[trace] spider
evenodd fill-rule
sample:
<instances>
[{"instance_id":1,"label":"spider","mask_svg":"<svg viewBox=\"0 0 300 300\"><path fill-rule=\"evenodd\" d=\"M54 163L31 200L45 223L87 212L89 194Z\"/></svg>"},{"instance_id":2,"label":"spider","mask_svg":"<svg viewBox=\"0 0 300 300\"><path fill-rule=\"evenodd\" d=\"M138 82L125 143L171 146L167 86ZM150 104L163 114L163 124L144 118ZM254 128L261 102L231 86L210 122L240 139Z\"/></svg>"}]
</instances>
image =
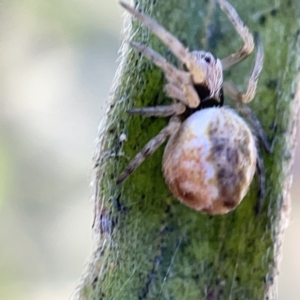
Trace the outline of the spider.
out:
<instances>
[{"instance_id":1,"label":"spider","mask_svg":"<svg viewBox=\"0 0 300 300\"><path fill-rule=\"evenodd\" d=\"M129 110L129 114L148 116L170 117L168 125L146 144L142 150L135 156L120 176L117 183L121 183L149 156L169 138L164 151L162 167L165 180L170 190L176 198L189 207L207 214L225 214L232 210L242 201L248 190L257 168L259 175L259 185L260 201L263 197L264 177L263 163L256 145L256 137L261 139L267 151L270 151L267 139L260 123L245 104L253 100L255 95L258 78L263 66L263 47L258 37L257 40L257 50L254 64L245 93L240 92L231 82L223 81L223 71L228 69L248 57L254 49L254 39L248 28L244 24L233 7L225 0L217 0L222 10L227 16L242 39L244 43L240 50L222 59L215 58L211 53L200 50L190 52L179 40L151 18L122 2L120 4L153 32L173 53L183 65L183 69L179 69L171 64L163 57L152 49L136 42L130 42L131 46L151 61L163 71L167 80L164 90L167 96L175 100L172 104L165 106L134 108ZM231 108L223 106L224 94L236 101L238 110L247 120L251 127Z\"/></svg>"}]
</instances>

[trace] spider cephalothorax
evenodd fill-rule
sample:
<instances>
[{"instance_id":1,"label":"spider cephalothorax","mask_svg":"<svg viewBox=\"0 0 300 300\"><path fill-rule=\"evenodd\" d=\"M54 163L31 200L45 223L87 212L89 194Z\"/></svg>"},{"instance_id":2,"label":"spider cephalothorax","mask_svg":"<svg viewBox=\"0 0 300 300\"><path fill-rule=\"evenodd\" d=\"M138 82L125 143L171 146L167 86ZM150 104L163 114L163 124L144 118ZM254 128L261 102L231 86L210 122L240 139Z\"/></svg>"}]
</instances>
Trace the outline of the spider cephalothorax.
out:
<instances>
[{"instance_id":1,"label":"spider cephalothorax","mask_svg":"<svg viewBox=\"0 0 300 300\"><path fill-rule=\"evenodd\" d=\"M167 81L164 89L168 97L174 98L174 103L166 106L139 108L132 108L129 113L147 116L171 116L169 124L143 148L129 164L119 178L118 184L124 180L150 155L169 138L163 157L163 173L167 184L175 197L191 208L210 214L224 214L235 208L247 193L256 169L262 173L262 161L259 156L256 146L256 139L252 132L262 140L268 150L268 143L261 125L248 108L244 104L250 102L255 96L258 77L262 69L263 59L263 50L259 40L258 48L253 69L249 78L246 92L242 93L230 82L223 81L223 71L234 65L250 55L254 48L254 42L252 34L240 19L234 8L225 0L217 0L221 8L228 17L245 43L240 50L221 60L214 57L211 53L203 51L188 51L179 40L151 18L139 12L121 1L122 6L153 31L182 63L184 69L179 69L170 64L159 54L150 48L135 42L129 42L132 46L164 71ZM248 120L251 130L243 119L232 109L223 106L224 94L237 101L239 110ZM264 184L264 177L261 175L260 184Z\"/></svg>"},{"instance_id":2,"label":"spider cephalothorax","mask_svg":"<svg viewBox=\"0 0 300 300\"><path fill-rule=\"evenodd\" d=\"M198 109L210 107L215 106L222 106L224 101L223 90L222 86L223 82L223 75L222 64L220 59L214 57L210 52L200 51L193 51L191 53L196 63L200 66L203 71L205 80L204 82L197 82L196 78L192 78L193 85L198 95L199 99L201 99ZM189 71L185 64L184 67L185 71Z\"/></svg>"}]
</instances>

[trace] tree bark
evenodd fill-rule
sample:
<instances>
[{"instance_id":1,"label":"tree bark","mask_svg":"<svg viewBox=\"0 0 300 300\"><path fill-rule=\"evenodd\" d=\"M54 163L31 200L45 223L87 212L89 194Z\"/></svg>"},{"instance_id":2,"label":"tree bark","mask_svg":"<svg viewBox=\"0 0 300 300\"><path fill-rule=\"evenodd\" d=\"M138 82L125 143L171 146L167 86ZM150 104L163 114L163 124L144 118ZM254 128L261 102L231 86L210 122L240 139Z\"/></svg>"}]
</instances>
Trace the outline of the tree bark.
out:
<instances>
[{"instance_id":1,"label":"tree bark","mask_svg":"<svg viewBox=\"0 0 300 300\"><path fill-rule=\"evenodd\" d=\"M112 91L107 114L100 133L96 151L94 184L95 190L95 248L75 294L76 299L252 299L276 299L276 281L281 250L283 230L288 222L289 202L289 190L291 183L291 166L294 154L297 118L300 98L299 83L300 0L232 0L231 3L252 32L258 32L264 45L265 60L263 70L259 80L257 94L250 106L262 124L272 145L273 153L268 154L261 150L266 168L266 196L261 212L257 215L254 210L257 199L257 180L253 181L250 191L237 209L224 216L210 216L191 210L172 197L164 182L161 171L162 147L143 163L124 184L117 185L116 181L120 173L136 153L165 126L168 120L161 118L142 118L137 116L129 117L125 111L134 106L141 107L171 103L162 91L165 80L161 70L124 43L121 50L121 62ZM155 19L176 36L190 49L205 49L222 58L240 48L242 43L230 22L214 1L196 0L165 1L139 0L136 4L138 8ZM168 49L139 22L129 16L124 39L134 40L152 47L173 63L177 63ZM225 73L225 79L232 80L243 90L250 73L253 56ZM227 98L225 104L232 105Z\"/></svg>"}]
</instances>

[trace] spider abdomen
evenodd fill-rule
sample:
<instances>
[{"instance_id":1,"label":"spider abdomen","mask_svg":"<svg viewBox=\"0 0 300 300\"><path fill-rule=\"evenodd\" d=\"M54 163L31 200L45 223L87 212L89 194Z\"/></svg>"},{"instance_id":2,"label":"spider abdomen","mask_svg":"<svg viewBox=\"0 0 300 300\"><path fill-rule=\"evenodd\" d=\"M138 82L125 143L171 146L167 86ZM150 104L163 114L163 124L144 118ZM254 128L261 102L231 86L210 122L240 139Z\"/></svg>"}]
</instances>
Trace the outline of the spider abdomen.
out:
<instances>
[{"instance_id":1,"label":"spider abdomen","mask_svg":"<svg viewBox=\"0 0 300 300\"><path fill-rule=\"evenodd\" d=\"M170 138L165 150L163 160L163 170L166 182L174 196L188 206L196 210L209 214L224 214L232 210L239 204L246 194L248 190L256 169L257 152L254 138L245 121L232 110L223 106L222 108L209 108L198 111L193 114L183 122L179 131Z\"/></svg>"}]
</instances>

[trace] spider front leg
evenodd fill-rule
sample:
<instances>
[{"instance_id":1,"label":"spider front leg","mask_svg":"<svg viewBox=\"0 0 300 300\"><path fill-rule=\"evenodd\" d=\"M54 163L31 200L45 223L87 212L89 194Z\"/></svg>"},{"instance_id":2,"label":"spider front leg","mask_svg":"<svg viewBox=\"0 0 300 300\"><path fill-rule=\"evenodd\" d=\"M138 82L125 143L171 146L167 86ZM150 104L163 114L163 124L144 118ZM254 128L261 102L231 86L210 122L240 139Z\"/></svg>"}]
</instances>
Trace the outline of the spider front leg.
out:
<instances>
[{"instance_id":1,"label":"spider front leg","mask_svg":"<svg viewBox=\"0 0 300 300\"><path fill-rule=\"evenodd\" d=\"M165 58L158 53L152 49L136 42L130 42L130 45L142 54L160 68L161 68L170 84L167 84L165 88L167 95L171 98L175 98L183 103L190 108L194 108L199 106L200 100L198 95L193 86L191 75L187 72L178 69L168 62L167 62Z\"/></svg>"},{"instance_id":2,"label":"spider front leg","mask_svg":"<svg viewBox=\"0 0 300 300\"><path fill-rule=\"evenodd\" d=\"M177 38L165 29L165 28L149 17L141 13L135 9L123 2L120 2L120 5L123 7L138 19L154 33L173 53L179 60L185 64L192 74L195 82L200 83L204 82L205 78L205 75L201 67L196 63L194 58L192 54L188 50Z\"/></svg>"},{"instance_id":3,"label":"spider front leg","mask_svg":"<svg viewBox=\"0 0 300 300\"><path fill-rule=\"evenodd\" d=\"M257 45L258 43L254 66L252 70L251 74L248 80L247 89L245 93L241 93L235 86L232 82L228 81L223 82L223 86L224 94L237 101L243 103L248 103L253 100L254 96L255 96L258 79L259 76L261 72L263 65L263 57L264 59L263 48L261 42L259 38L257 38Z\"/></svg>"},{"instance_id":4,"label":"spider front leg","mask_svg":"<svg viewBox=\"0 0 300 300\"><path fill-rule=\"evenodd\" d=\"M179 118L174 116L170 120L168 125L162 129L158 135L157 135L147 143L144 147L133 159L125 169L120 176L117 181L117 185L123 182L133 171L137 169L140 164L149 156L161 146L165 141L168 138L174 134L176 134L180 127L181 123L180 119Z\"/></svg>"},{"instance_id":5,"label":"spider front leg","mask_svg":"<svg viewBox=\"0 0 300 300\"><path fill-rule=\"evenodd\" d=\"M225 0L217 0L222 10L227 16L244 42L244 44L238 52L234 53L227 57L222 59L223 71L229 68L244 59L251 54L254 48L254 41L253 36L240 18L233 6Z\"/></svg>"}]
</instances>

